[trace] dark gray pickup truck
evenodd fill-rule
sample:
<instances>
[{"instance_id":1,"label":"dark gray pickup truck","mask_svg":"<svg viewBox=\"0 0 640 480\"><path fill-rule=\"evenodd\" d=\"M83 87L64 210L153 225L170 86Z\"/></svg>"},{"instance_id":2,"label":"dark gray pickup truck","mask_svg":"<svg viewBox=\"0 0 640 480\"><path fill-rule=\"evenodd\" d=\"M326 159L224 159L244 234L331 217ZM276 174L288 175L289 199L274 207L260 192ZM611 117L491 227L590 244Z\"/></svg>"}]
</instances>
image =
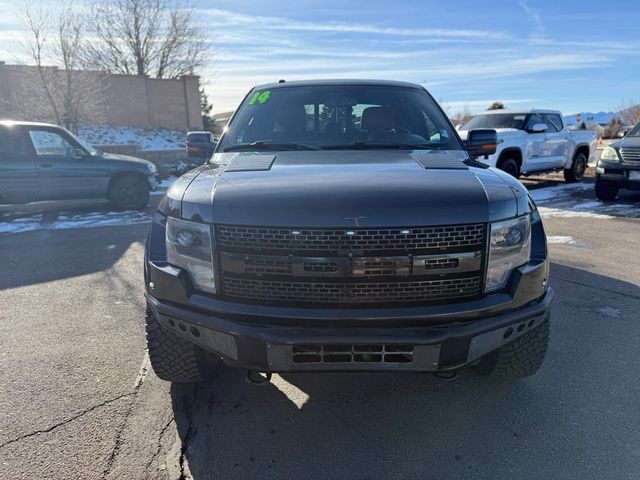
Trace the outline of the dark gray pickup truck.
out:
<instances>
[{"instance_id":1,"label":"dark gray pickup truck","mask_svg":"<svg viewBox=\"0 0 640 480\"><path fill-rule=\"evenodd\" d=\"M546 237L538 210L523 185L509 175L474 160L496 151L496 130L471 130L464 144L441 109L423 87L407 83L353 80L279 83L257 87L250 92L232 118L210 162L182 176L169 189L153 219L145 252L146 326L150 362L159 378L175 382L192 382L208 377L218 359L246 370L248 380L259 381L278 371L420 371L452 376L462 367L473 367L478 374L523 377L537 372L547 351L553 290L549 287Z\"/></svg>"},{"instance_id":2,"label":"dark gray pickup truck","mask_svg":"<svg viewBox=\"0 0 640 480\"><path fill-rule=\"evenodd\" d=\"M39 123L0 121L0 203L11 204L39 201L84 198L108 198L117 209L143 209L149 200L149 190L155 190L157 170L153 163L140 159L121 155L101 154L63 128L53 125Z\"/></svg>"}]
</instances>

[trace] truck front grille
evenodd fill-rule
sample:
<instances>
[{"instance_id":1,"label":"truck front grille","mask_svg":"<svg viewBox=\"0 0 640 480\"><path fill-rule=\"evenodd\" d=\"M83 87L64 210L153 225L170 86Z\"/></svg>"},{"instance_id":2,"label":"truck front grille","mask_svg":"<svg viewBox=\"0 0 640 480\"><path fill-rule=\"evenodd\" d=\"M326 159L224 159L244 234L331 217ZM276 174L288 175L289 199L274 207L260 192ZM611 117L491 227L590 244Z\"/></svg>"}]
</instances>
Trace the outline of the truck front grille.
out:
<instances>
[{"instance_id":1,"label":"truck front grille","mask_svg":"<svg viewBox=\"0 0 640 480\"><path fill-rule=\"evenodd\" d=\"M622 158L623 162L634 163L640 163L640 147L624 147L620 149L620 154Z\"/></svg>"},{"instance_id":2,"label":"truck front grille","mask_svg":"<svg viewBox=\"0 0 640 480\"><path fill-rule=\"evenodd\" d=\"M482 294L486 235L486 226L482 224L438 226L407 228L371 228L341 229L279 228L252 226L217 225L215 231L220 291L225 298L252 303L299 304L309 306L376 304L432 303L477 297Z\"/></svg>"},{"instance_id":3,"label":"truck front grille","mask_svg":"<svg viewBox=\"0 0 640 480\"><path fill-rule=\"evenodd\" d=\"M457 248L484 247L484 224L479 224L463 225L424 227L401 229L315 229L277 228L222 225L217 225L217 241L220 249L226 251L285 251L289 253L298 252L389 251L436 250Z\"/></svg>"},{"instance_id":4,"label":"truck front grille","mask_svg":"<svg viewBox=\"0 0 640 480\"><path fill-rule=\"evenodd\" d=\"M481 275L475 275L458 278L417 281L361 282L354 283L342 282L280 281L234 277L224 275L223 280L223 292L227 295L246 299L271 300L287 302L336 303L383 303L429 301L439 301L452 298L468 297L477 295L481 287Z\"/></svg>"}]
</instances>

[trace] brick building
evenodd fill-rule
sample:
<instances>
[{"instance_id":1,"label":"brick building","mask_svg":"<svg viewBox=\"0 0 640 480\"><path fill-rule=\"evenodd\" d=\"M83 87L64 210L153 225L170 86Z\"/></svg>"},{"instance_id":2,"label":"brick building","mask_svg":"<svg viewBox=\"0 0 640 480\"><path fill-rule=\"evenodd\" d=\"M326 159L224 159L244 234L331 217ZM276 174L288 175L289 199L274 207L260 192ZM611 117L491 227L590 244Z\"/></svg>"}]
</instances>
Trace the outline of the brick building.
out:
<instances>
[{"instance_id":1,"label":"brick building","mask_svg":"<svg viewBox=\"0 0 640 480\"><path fill-rule=\"evenodd\" d=\"M109 74L92 71L77 71L69 72L53 67L45 67L44 74L53 87L53 95L61 96L56 86L64 85L65 76L69 74L78 79L77 84L83 99L78 102L85 110L83 124L104 124L148 128L162 128L182 130L199 129L203 127L200 104L199 76L183 76L177 79L157 79L140 76ZM10 65L0 62L0 118L22 120L55 122L55 117L45 91L40 73L36 67L23 65ZM54 102L62 103L61 99Z\"/></svg>"}]
</instances>

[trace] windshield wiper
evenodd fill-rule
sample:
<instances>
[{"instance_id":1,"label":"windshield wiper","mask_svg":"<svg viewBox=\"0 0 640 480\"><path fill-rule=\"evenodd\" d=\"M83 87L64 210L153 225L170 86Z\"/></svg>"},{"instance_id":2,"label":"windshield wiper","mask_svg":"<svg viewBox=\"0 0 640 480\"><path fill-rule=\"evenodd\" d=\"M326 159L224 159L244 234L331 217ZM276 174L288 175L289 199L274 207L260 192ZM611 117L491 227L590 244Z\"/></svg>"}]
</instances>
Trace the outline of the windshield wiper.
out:
<instances>
[{"instance_id":1,"label":"windshield wiper","mask_svg":"<svg viewBox=\"0 0 640 480\"><path fill-rule=\"evenodd\" d=\"M312 146L289 142L275 142L268 140L261 140L250 143L246 143L234 145L224 148L223 152L239 151L246 150L317 150L317 148Z\"/></svg>"},{"instance_id":2,"label":"windshield wiper","mask_svg":"<svg viewBox=\"0 0 640 480\"><path fill-rule=\"evenodd\" d=\"M425 145L419 145L388 142L390 143L377 143L355 142L350 144L341 144L320 146L320 148L324 150L361 149L409 149L413 150L420 149L424 149Z\"/></svg>"}]
</instances>

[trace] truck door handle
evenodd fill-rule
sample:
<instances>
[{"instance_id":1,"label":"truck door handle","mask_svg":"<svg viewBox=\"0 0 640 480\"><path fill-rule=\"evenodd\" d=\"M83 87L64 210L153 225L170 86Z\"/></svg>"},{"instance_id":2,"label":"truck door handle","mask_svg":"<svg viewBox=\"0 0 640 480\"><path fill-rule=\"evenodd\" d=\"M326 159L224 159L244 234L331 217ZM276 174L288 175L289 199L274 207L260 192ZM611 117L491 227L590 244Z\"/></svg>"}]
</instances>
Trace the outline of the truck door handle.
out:
<instances>
[{"instance_id":1,"label":"truck door handle","mask_svg":"<svg viewBox=\"0 0 640 480\"><path fill-rule=\"evenodd\" d=\"M39 163L38 165L41 167L45 168L49 168L53 166L53 164L51 163Z\"/></svg>"}]
</instances>

